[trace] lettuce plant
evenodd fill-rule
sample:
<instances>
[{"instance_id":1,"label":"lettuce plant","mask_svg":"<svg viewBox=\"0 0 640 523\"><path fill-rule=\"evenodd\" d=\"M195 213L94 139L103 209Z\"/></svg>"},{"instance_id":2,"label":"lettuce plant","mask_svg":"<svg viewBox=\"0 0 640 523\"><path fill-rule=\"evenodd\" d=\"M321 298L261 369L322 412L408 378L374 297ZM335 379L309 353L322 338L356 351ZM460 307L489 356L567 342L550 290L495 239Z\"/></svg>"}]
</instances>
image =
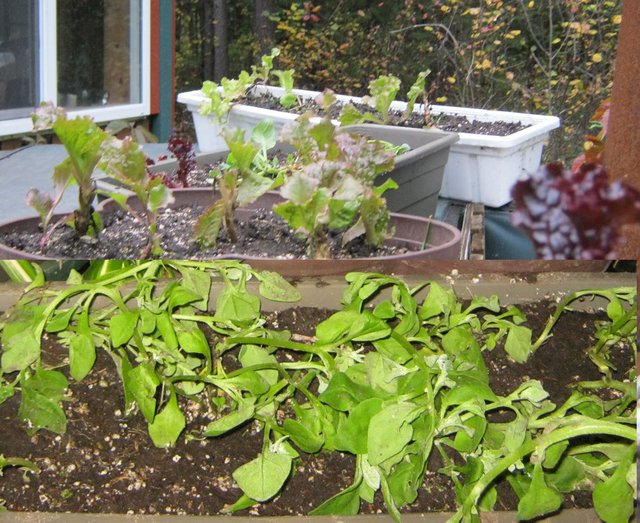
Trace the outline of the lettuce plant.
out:
<instances>
[{"instance_id":1,"label":"lettuce plant","mask_svg":"<svg viewBox=\"0 0 640 523\"><path fill-rule=\"evenodd\" d=\"M400 79L392 75L382 75L368 84L370 95L363 97L363 102L369 105L377 114L367 111L361 111L352 104L346 104L341 111L339 120L342 125L351 125L368 122L383 124L389 123L391 106L396 99L401 84ZM407 107L401 120L406 121L412 114L417 101L421 96L423 100L425 126L431 126L431 120L425 83L430 70L426 70L419 73L414 83L410 88L407 94Z\"/></svg>"},{"instance_id":2,"label":"lettuce plant","mask_svg":"<svg viewBox=\"0 0 640 523\"><path fill-rule=\"evenodd\" d=\"M611 182L604 166L590 163L582 163L575 172L564 168L560 163L553 163L542 167L525 179L518 181L512 191L515 210L512 215L512 223L528 233L535 247L538 257L549 259L615 259L617 248L621 239L621 227L626 224L637 223L640 219L640 192L623 182Z\"/></svg>"},{"instance_id":3,"label":"lettuce plant","mask_svg":"<svg viewBox=\"0 0 640 523\"><path fill-rule=\"evenodd\" d=\"M272 122L263 122L256 127L250 140L245 141L245 132L240 129L225 129L222 134L229 149L229 155L226 163L212 171L211 175L214 177L214 192L217 188L218 198L200 217L195 227L195 237L200 245L215 246L223 226L232 242L237 241L234 218L235 209L253 202L282 181L280 177L273 178L266 159L266 151L275 144L275 131Z\"/></svg>"},{"instance_id":4,"label":"lettuce plant","mask_svg":"<svg viewBox=\"0 0 640 523\"><path fill-rule=\"evenodd\" d=\"M262 56L260 67L252 66L252 72L241 71L236 79L223 78L219 84L208 80L203 83L201 90L205 98L200 107L201 114L212 116L216 124L225 124L228 114L233 104L238 102L245 98L250 88L257 84L268 84L271 75L275 75L278 79L281 86L285 89L285 93L279 101L284 108L290 108L297 102L297 98L292 94L294 70L281 71L272 69L274 60L279 54L279 49L274 48L270 54Z\"/></svg>"},{"instance_id":5,"label":"lettuce plant","mask_svg":"<svg viewBox=\"0 0 640 523\"><path fill-rule=\"evenodd\" d=\"M56 207L59 203L67 187L74 182L78 188L78 207L70 217L70 222L79 236L97 234L99 223L93 209L93 205L96 195L96 186L92 174L99 160L101 144L109 136L88 117L79 117L72 120L68 119L64 110L44 101L35 111L32 116L35 131L52 129L68 153L68 157L56 167L53 174L54 192L53 197L32 187L27 196L27 204L33 207L40 216L43 229L47 231Z\"/></svg>"},{"instance_id":6,"label":"lettuce plant","mask_svg":"<svg viewBox=\"0 0 640 523\"><path fill-rule=\"evenodd\" d=\"M161 256L163 251L160 245L160 238L157 231L157 216L161 208L165 207L173 201L172 193L160 177L150 175L146 167L147 160L140 146L130 136L121 140L114 137L108 137L102 144L100 151L100 167L106 174L134 192L141 203L144 211L143 216L138 216L127 202L127 197L119 194L110 194L111 197L130 213L146 221L149 232L149 244L141 251L141 257L146 257L150 254L154 256Z\"/></svg>"},{"instance_id":7,"label":"lettuce plant","mask_svg":"<svg viewBox=\"0 0 640 523\"><path fill-rule=\"evenodd\" d=\"M280 189L280 193L287 200L272 209L283 218L293 230L308 238L308 256L318 258L329 257L329 233L334 232L343 232L343 244L361 235L365 235L367 243L378 247L388 236L389 213L383 194L388 188L398 188L391 179L381 186L376 187L374 183L377 176L392 169L394 162L394 153L386 149L385 144L354 134L350 134L332 124L328 116L318 123L311 123L311 114L306 114L296 120L292 126L282 131L281 138L296 147L298 158L298 168L294 169ZM325 102L331 100L324 93Z\"/></svg>"}]
</instances>

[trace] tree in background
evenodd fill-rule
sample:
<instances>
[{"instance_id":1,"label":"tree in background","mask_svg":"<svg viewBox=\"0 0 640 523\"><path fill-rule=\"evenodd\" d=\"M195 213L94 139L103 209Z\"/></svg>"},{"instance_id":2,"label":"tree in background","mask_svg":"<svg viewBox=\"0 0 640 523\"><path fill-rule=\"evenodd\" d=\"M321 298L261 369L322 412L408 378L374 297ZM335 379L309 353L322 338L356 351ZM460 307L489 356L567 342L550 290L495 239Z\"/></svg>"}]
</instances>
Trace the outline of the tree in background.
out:
<instances>
[{"instance_id":1,"label":"tree in background","mask_svg":"<svg viewBox=\"0 0 640 523\"><path fill-rule=\"evenodd\" d=\"M550 158L567 159L577 156L591 116L601 101L610 96L613 64L621 15L621 0L470 0L328 0L318 1L268 0L225 0L226 10L216 20L213 30L227 29L228 48L225 54L223 43L216 47L221 55L216 59L212 42L224 42L208 32L212 22L203 7L214 0L177 0L177 89L198 89L204 79L217 79L216 64L223 70L224 59L228 59L227 76L235 76L241 69L249 70L273 44L281 49L278 68L294 68L296 86L319 90L329 86L337 92L360 95L366 93L369 81L382 74L393 74L401 78L404 90L411 85L419 71L430 68L429 91L432 103L553 114L559 116L563 122L564 133L554 133L553 143L546 150Z\"/></svg>"}]
</instances>

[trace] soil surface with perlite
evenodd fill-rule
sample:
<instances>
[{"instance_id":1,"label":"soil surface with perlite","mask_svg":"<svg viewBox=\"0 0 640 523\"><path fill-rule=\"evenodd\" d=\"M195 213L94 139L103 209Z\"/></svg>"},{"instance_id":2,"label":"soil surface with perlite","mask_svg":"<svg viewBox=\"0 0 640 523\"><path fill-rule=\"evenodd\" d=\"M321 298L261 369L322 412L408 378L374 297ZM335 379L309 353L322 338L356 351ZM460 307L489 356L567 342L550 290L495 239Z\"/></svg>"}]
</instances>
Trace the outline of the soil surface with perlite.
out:
<instances>
[{"instance_id":1,"label":"soil surface with perlite","mask_svg":"<svg viewBox=\"0 0 640 523\"><path fill-rule=\"evenodd\" d=\"M240 497L241 492L232 479L232 470L256 457L261 449L263 435L255 424L249 424L222 438L204 439L198 434L211 420L198 405L189 408L187 432L173 449L158 449L151 444L142 415L125 416L122 390L113 363L103 350L95 367L83 381L71 383L69 397L64 406L69 419L68 432L60 436L43 430L30 438L18 419L19 394L0 404L0 455L30 459L40 467L40 473L25 473L15 468L6 469L0 480L0 497L11 511L95 512L149 514L217 514ZM563 314L550 340L525 364L513 363L500 347L485 353L494 392L504 395L513 390L526 379L539 379L556 404L563 402L578 381L600 379L599 372L584 352L594 341L590 336L593 321L603 316L574 311ZM280 495L273 500L241 513L255 515L303 515L351 483L355 462L352 456L340 453L310 455L302 453L296 470ZM434 456L417 501L402 511L421 512L455 510L454 488L447 478L435 472L443 464ZM268 319L270 325L304 335L313 335L315 324L329 316L329 311L305 308L297 308L271 314ZM521 307L536 334L555 308L554 302ZM611 353L617 369L617 378L624 378L633 364L629 348L617 347ZM499 510L514 509L518 500L504 481L499 487ZM52 365L62 365L64 350L48 341L45 346L45 363ZM581 493L574 496L565 496L564 507L590 506L590 494ZM374 503L361 506L364 513L384 512L383 500L376 498Z\"/></svg>"},{"instance_id":2,"label":"soil surface with perlite","mask_svg":"<svg viewBox=\"0 0 640 523\"><path fill-rule=\"evenodd\" d=\"M158 231L161 237L161 245L166 259L208 259L224 257L244 256L285 259L306 259L307 244L305 239L294 234L286 222L270 210L258 209L248 219L236 219L237 242L232 242L226 231L222 230L214 247L200 245L194 236L195 225L205 209L195 205L162 209L158 219ZM59 259L139 259L144 248L148 242L148 230L144 222L123 210L119 209L114 212L105 214L102 218L104 227L97 237L89 236L79 237L73 228L64 224L55 230L42 250L43 232L6 231L0 234L0 242L10 247L21 251ZM406 247L390 240L377 247L366 244L362 235L343 246L341 232L329 236L332 258L367 258L407 253Z\"/></svg>"}]
</instances>

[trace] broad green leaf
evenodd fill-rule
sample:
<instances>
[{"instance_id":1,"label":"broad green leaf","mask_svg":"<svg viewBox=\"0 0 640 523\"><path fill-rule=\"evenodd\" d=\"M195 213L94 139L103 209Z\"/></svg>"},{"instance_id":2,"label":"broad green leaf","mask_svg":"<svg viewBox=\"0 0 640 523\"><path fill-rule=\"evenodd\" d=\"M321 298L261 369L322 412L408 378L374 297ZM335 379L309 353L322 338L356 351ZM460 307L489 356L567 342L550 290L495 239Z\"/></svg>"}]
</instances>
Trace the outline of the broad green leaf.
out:
<instances>
[{"instance_id":1,"label":"broad green leaf","mask_svg":"<svg viewBox=\"0 0 640 523\"><path fill-rule=\"evenodd\" d=\"M251 139L262 147L263 150L268 150L275 146L277 142L277 132L273 121L268 119L263 119L252 129Z\"/></svg>"},{"instance_id":2,"label":"broad green leaf","mask_svg":"<svg viewBox=\"0 0 640 523\"><path fill-rule=\"evenodd\" d=\"M542 464L545 469L554 469L558 463L561 459L565 451L569 445L569 441L565 440L557 443L546 448L544 452L544 459Z\"/></svg>"},{"instance_id":3,"label":"broad green leaf","mask_svg":"<svg viewBox=\"0 0 640 523\"><path fill-rule=\"evenodd\" d=\"M618 466L610 477L604 481L596 484L593 490L593 499L594 507L599 517L606 523L611 523L628 522L634 514L634 491L626 479L627 472L630 466L635 466L626 459Z\"/></svg>"},{"instance_id":4,"label":"broad green leaf","mask_svg":"<svg viewBox=\"0 0 640 523\"><path fill-rule=\"evenodd\" d=\"M207 361L211 361L211 349L204 333L199 328L194 328L193 330L187 331L182 331L178 332L178 343L182 350L192 354L199 354L205 357Z\"/></svg>"},{"instance_id":5,"label":"broad green leaf","mask_svg":"<svg viewBox=\"0 0 640 523\"><path fill-rule=\"evenodd\" d=\"M201 297L201 300L190 302L191 305L201 310L207 310L211 285L211 275L206 271L189 268L182 268L181 271L183 280L182 281L182 286L191 292Z\"/></svg>"},{"instance_id":6,"label":"broad green leaf","mask_svg":"<svg viewBox=\"0 0 640 523\"><path fill-rule=\"evenodd\" d=\"M215 247L222 226L224 213L224 203L222 199L218 200L201 214L194 228L194 237L201 246L208 247Z\"/></svg>"},{"instance_id":7,"label":"broad green leaf","mask_svg":"<svg viewBox=\"0 0 640 523\"><path fill-rule=\"evenodd\" d=\"M452 308L456 300L453 290L445 288L435 282L431 282L429 286L429 290L427 295L419 310L419 315L422 320L426 320L438 315L443 314L448 315Z\"/></svg>"},{"instance_id":8,"label":"broad green leaf","mask_svg":"<svg viewBox=\"0 0 640 523\"><path fill-rule=\"evenodd\" d=\"M532 346L531 342L532 334L531 330L527 327L519 325L514 325L509 330L505 344L505 350L511 357L515 361L519 363L523 363L527 361L532 351Z\"/></svg>"},{"instance_id":9,"label":"broad green leaf","mask_svg":"<svg viewBox=\"0 0 640 523\"><path fill-rule=\"evenodd\" d=\"M295 444L304 452L312 454L318 452L321 448L324 442L324 438L306 425L297 420L291 419L286 419L283 424L283 432L288 435Z\"/></svg>"},{"instance_id":10,"label":"broad green leaf","mask_svg":"<svg viewBox=\"0 0 640 523\"><path fill-rule=\"evenodd\" d=\"M31 324L24 324L24 329L18 330L9 333L8 325L4 327L2 339L3 351L1 359L1 367L3 372L8 373L25 369L40 357L41 347L40 342L36 337L34 332L31 328Z\"/></svg>"},{"instance_id":11,"label":"broad green leaf","mask_svg":"<svg viewBox=\"0 0 640 523\"><path fill-rule=\"evenodd\" d=\"M336 448L354 454L366 454L368 451L368 436L369 426L372 418L382 410L383 401L379 398L370 398L356 405L351 411L345 422L339 428L336 437Z\"/></svg>"},{"instance_id":12,"label":"broad green leaf","mask_svg":"<svg viewBox=\"0 0 640 523\"><path fill-rule=\"evenodd\" d=\"M405 347L394 338L383 338L372 342L377 351L394 361L402 364L407 362L412 357Z\"/></svg>"},{"instance_id":13,"label":"broad green leaf","mask_svg":"<svg viewBox=\"0 0 640 523\"><path fill-rule=\"evenodd\" d=\"M475 415L464 422L465 427L471 432L470 434L465 430L459 430L454 437L453 447L461 453L464 454L475 452L484 435L487 425L485 418L481 416Z\"/></svg>"},{"instance_id":14,"label":"broad green leaf","mask_svg":"<svg viewBox=\"0 0 640 523\"><path fill-rule=\"evenodd\" d=\"M63 119L59 119L55 122L54 127L56 134L65 147L76 169L74 169L74 176L79 184L85 183L90 177L99 159L99 154L100 148L103 142L107 138L107 134L96 125L90 117L79 117L72 120Z\"/></svg>"},{"instance_id":15,"label":"broad green leaf","mask_svg":"<svg viewBox=\"0 0 640 523\"><path fill-rule=\"evenodd\" d=\"M372 388L368 386L355 383L349 376L342 372L338 372L332 378L327 387L318 398L338 411L349 411L363 401L376 396Z\"/></svg>"},{"instance_id":16,"label":"broad green leaf","mask_svg":"<svg viewBox=\"0 0 640 523\"><path fill-rule=\"evenodd\" d=\"M369 383L374 389L392 395L397 393L398 387L398 379L412 372L407 367L392 360L377 352L370 352L365 355L364 362Z\"/></svg>"},{"instance_id":17,"label":"broad green leaf","mask_svg":"<svg viewBox=\"0 0 640 523\"><path fill-rule=\"evenodd\" d=\"M128 312L124 313L118 313L111 317L109 321L109 327L112 346L117 347L124 345L131 339L134 333L138 317L137 312Z\"/></svg>"},{"instance_id":18,"label":"broad green leaf","mask_svg":"<svg viewBox=\"0 0 640 523\"><path fill-rule=\"evenodd\" d=\"M148 427L149 433L153 442L156 447L162 448L174 446L179 436L185 428L186 424L185 416L179 408L176 393L172 391L169 400L162 411L156 415L152 423L149 423Z\"/></svg>"},{"instance_id":19,"label":"broad green leaf","mask_svg":"<svg viewBox=\"0 0 640 523\"><path fill-rule=\"evenodd\" d=\"M72 317L77 310L73 307L63 311L59 311L50 317L45 326L45 331L50 333L54 333L59 332L66 330Z\"/></svg>"},{"instance_id":20,"label":"broad green leaf","mask_svg":"<svg viewBox=\"0 0 640 523\"><path fill-rule=\"evenodd\" d=\"M280 193L284 198L297 205L302 205L311 200L315 191L319 184L319 181L306 175L302 172L296 172L284 183L280 189Z\"/></svg>"},{"instance_id":21,"label":"broad green leaf","mask_svg":"<svg viewBox=\"0 0 640 523\"><path fill-rule=\"evenodd\" d=\"M264 348L251 345L244 345L239 354L238 358L243 367L249 367L255 365L260 365L265 364L275 366L277 363L277 359ZM271 385L274 385L278 380L278 370L260 370L256 372Z\"/></svg>"},{"instance_id":22,"label":"broad green leaf","mask_svg":"<svg viewBox=\"0 0 640 523\"><path fill-rule=\"evenodd\" d=\"M237 409L228 414L209 423L203 434L207 437L216 437L222 435L239 426L252 418L255 412L255 398L250 398L241 403Z\"/></svg>"},{"instance_id":23,"label":"broad green leaf","mask_svg":"<svg viewBox=\"0 0 640 523\"><path fill-rule=\"evenodd\" d=\"M161 382L152 366L148 364L140 364L125 374L124 378L126 386L139 407L146 420L150 423L154 421L156 404L155 395L157 387Z\"/></svg>"},{"instance_id":24,"label":"broad green leaf","mask_svg":"<svg viewBox=\"0 0 640 523\"><path fill-rule=\"evenodd\" d=\"M201 303L203 299L203 295L202 293L204 289L194 289L181 285L175 285L170 288L168 303L168 312L172 312L177 308L187 305L190 305L196 303Z\"/></svg>"},{"instance_id":25,"label":"broad green leaf","mask_svg":"<svg viewBox=\"0 0 640 523\"><path fill-rule=\"evenodd\" d=\"M563 500L562 495L547 485L544 478L544 473L540 463L536 463L533 470L531 483L527 492L519 501L517 515L520 520L527 520L539 517L557 510L560 508Z\"/></svg>"},{"instance_id":26,"label":"broad green leaf","mask_svg":"<svg viewBox=\"0 0 640 523\"><path fill-rule=\"evenodd\" d=\"M359 490L362 483L362 476L350 486L321 504L321 505L310 511L310 515L350 516L358 514L360 507L360 497Z\"/></svg>"},{"instance_id":27,"label":"broad green leaf","mask_svg":"<svg viewBox=\"0 0 640 523\"><path fill-rule=\"evenodd\" d=\"M586 478L584 467L578 460L571 456L566 456L559 464L555 470L546 473L546 481L549 486L554 488L560 492L567 493L572 491Z\"/></svg>"},{"instance_id":28,"label":"broad green leaf","mask_svg":"<svg viewBox=\"0 0 640 523\"><path fill-rule=\"evenodd\" d=\"M266 501L276 495L281 489L291 472L292 462L292 458L288 455L275 453L265 449L257 458L235 470L232 475L234 479L245 494L256 501Z\"/></svg>"},{"instance_id":29,"label":"broad green leaf","mask_svg":"<svg viewBox=\"0 0 640 523\"><path fill-rule=\"evenodd\" d=\"M73 378L77 381L82 380L92 369L96 359L96 351L94 342L91 334L80 333L72 335L70 339L69 355L70 373Z\"/></svg>"},{"instance_id":30,"label":"broad green leaf","mask_svg":"<svg viewBox=\"0 0 640 523\"><path fill-rule=\"evenodd\" d=\"M411 440L413 433L410 423L416 416L418 411L415 405L409 404L391 404L378 413L374 415L370 422L367 441L368 457L370 464L377 465L399 454Z\"/></svg>"},{"instance_id":31,"label":"broad green leaf","mask_svg":"<svg viewBox=\"0 0 640 523\"><path fill-rule=\"evenodd\" d=\"M147 207L150 213L157 213L159 209L166 207L172 203L173 203L174 199L173 195L170 189L162 183L160 178L157 183L152 184L148 191L148 198Z\"/></svg>"},{"instance_id":32,"label":"broad green leaf","mask_svg":"<svg viewBox=\"0 0 640 523\"><path fill-rule=\"evenodd\" d=\"M275 272L267 271L262 271L259 275L260 282L259 291L263 297L272 301L285 302L291 302L300 301L301 295L299 291L279 274Z\"/></svg>"},{"instance_id":33,"label":"broad green leaf","mask_svg":"<svg viewBox=\"0 0 640 523\"><path fill-rule=\"evenodd\" d=\"M217 300L215 318L222 321L229 321L238 325L244 325L252 322L260 316L260 298L245 291L239 290L231 286L225 288L220 294Z\"/></svg>"},{"instance_id":34,"label":"broad green leaf","mask_svg":"<svg viewBox=\"0 0 640 523\"><path fill-rule=\"evenodd\" d=\"M242 207L254 202L272 188L273 184L273 180L267 177L255 174L253 174L245 177L239 185L237 193L237 204Z\"/></svg>"},{"instance_id":35,"label":"broad green leaf","mask_svg":"<svg viewBox=\"0 0 640 523\"><path fill-rule=\"evenodd\" d=\"M18 416L29 424L29 432L34 433L41 429L46 429L59 434L66 432L67 424L66 416L61 406L61 402L68 386L68 382L64 375L57 371L39 369L30 377L21 382L22 396Z\"/></svg>"},{"instance_id":36,"label":"broad green leaf","mask_svg":"<svg viewBox=\"0 0 640 523\"><path fill-rule=\"evenodd\" d=\"M12 385L0 383L0 405L8 399L12 397L15 393L15 389Z\"/></svg>"},{"instance_id":37,"label":"broad green leaf","mask_svg":"<svg viewBox=\"0 0 640 523\"><path fill-rule=\"evenodd\" d=\"M174 326L170 313L166 311L164 311L156 315L156 326L166 345L167 349L174 350L178 348L179 344L178 338Z\"/></svg>"},{"instance_id":38,"label":"broad green leaf","mask_svg":"<svg viewBox=\"0 0 640 523\"><path fill-rule=\"evenodd\" d=\"M458 354L463 352L476 342L468 325L461 325L449 330L442 339L443 348L450 354Z\"/></svg>"}]
</instances>

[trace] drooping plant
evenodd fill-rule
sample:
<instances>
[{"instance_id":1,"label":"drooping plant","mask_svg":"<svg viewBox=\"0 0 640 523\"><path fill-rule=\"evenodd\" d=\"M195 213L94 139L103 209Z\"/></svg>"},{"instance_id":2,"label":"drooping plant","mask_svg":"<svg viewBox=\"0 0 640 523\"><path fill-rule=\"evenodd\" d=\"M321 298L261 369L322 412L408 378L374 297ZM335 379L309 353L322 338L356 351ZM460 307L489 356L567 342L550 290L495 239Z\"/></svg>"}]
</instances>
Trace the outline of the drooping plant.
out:
<instances>
[{"instance_id":1,"label":"drooping plant","mask_svg":"<svg viewBox=\"0 0 640 523\"><path fill-rule=\"evenodd\" d=\"M506 478L518 498L518 519L530 520L560 510L564 495L589 487L597 514L607 523L627 521L634 513L636 448L636 288L628 287L579 291L565 297L536 340L517 306L502 307L496 295L460 299L453 290L432 280L411 287L396 277L372 273L349 273L340 308L315 327L315 336L298 337L295 333L270 329L261 311L261 299L295 301L301 295L278 274L256 271L239 262L144 261L135 263L91 281L74 272L62 288L34 287L1 319L0 402L20 394L19 415L33 433L43 429L61 433L67 429L62 402L70 381L59 369L47 368L42 361L41 340L45 332L68 348L70 380L81 380L92 371L97 350L107 350L117 364L124 388L127 416L137 412L145 418L152 442L159 447L173 446L186 428L185 402L196 401L207 406L213 418L203 429L193 428L198 437L213 438L232 433L250 421L258 424L264 439L256 457L236 469L232 476L243 493L228 513L265 502L278 495L293 472L300 453L341 452L354 456L353 483L313 510L314 514L353 515L380 492L391 515L399 521L402 508L414 502L424 483L428 464L436 451L444 465L432 473L447 476L454 486L458 510L450 521L479 521L481 512L494 509L498 502L497 478ZM592 348L584 347L603 374L600 380L576 383L570 397L560 406L552 402L540 381L528 379L503 396L494 392L482 351L505 349L516 361L524 361L548 342L559 319L577 300L594 297L604 300L607 319L598 323L598 343ZM617 369L624 379L614 379L605 362L614 349L630 353L629 369ZM225 367L223 354L234 353L233 369ZM216 333L215 345L204 336L202 326ZM248 289L249 280L257 280L260 297ZM215 304L209 298L213 286L219 287Z\"/></svg>"}]
</instances>

